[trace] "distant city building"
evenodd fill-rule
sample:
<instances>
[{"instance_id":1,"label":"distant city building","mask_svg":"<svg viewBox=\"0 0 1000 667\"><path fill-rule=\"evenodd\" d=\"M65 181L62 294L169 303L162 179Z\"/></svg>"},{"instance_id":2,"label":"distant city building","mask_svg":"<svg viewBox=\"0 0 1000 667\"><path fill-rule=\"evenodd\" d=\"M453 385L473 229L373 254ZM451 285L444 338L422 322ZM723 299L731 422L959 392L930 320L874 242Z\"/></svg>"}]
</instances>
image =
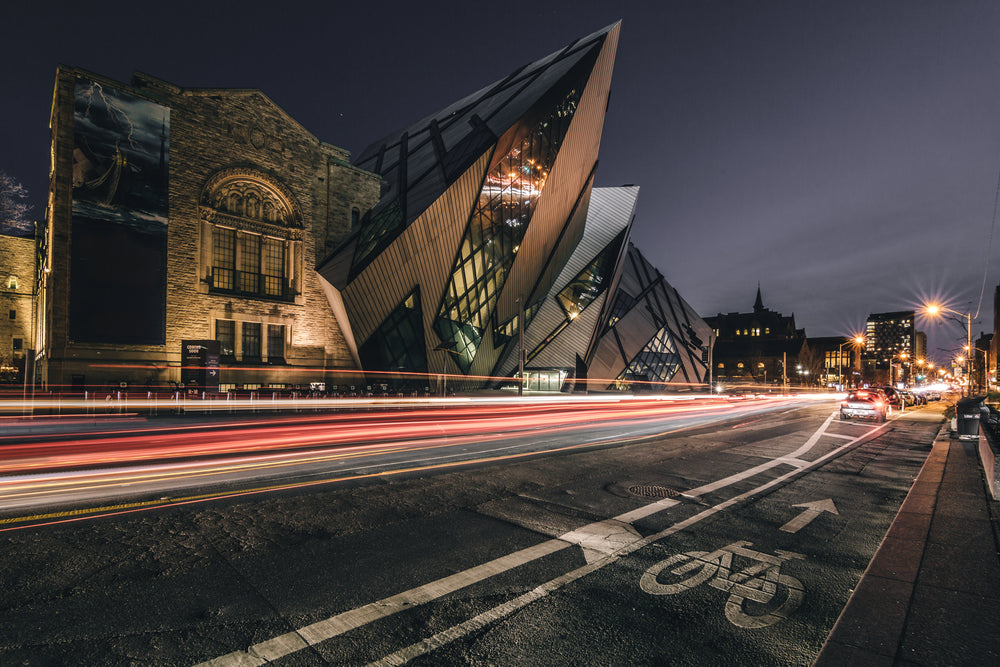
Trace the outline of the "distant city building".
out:
<instances>
[{"instance_id":1,"label":"distant city building","mask_svg":"<svg viewBox=\"0 0 1000 667\"><path fill-rule=\"evenodd\" d=\"M910 375L909 370L915 359L916 338L914 325L915 317L914 311L896 311L892 312L870 314L866 322L864 366L864 372L867 381L882 383L891 381L898 382L907 382Z\"/></svg>"},{"instance_id":2,"label":"distant city building","mask_svg":"<svg viewBox=\"0 0 1000 667\"><path fill-rule=\"evenodd\" d=\"M824 377L823 382L827 384L842 383L846 385L852 385L857 383L860 372L860 360L863 347L855 343L849 337L837 336L835 337L808 337L808 343L811 353L823 360Z\"/></svg>"},{"instance_id":3,"label":"distant city building","mask_svg":"<svg viewBox=\"0 0 1000 667\"><path fill-rule=\"evenodd\" d=\"M979 393L985 393L991 381L995 381L995 375L991 373L991 369L995 367L995 361L991 356L991 349L993 346L994 333L987 333L983 332L978 339L974 340L974 345L976 357L973 369L975 375L974 382Z\"/></svg>"},{"instance_id":4,"label":"distant city building","mask_svg":"<svg viewBox=\"0 0 1000 667\"><path fill-rule=\"evenodd\" d=\"M996 392L998 383L1000 366L1000 286L996 286L994 294L994 333L990 343L989 352L989 360L987 373L988 381L988 389Z\"/></svg>"},{"instance_id":5,"label":"distant city building","mask_svg":"<svg viewBox=\"0 0 1000 667\"><path fill-rule=\"evenodd\" d=\"M704 319L716 336L712 360L714 377L721 380L762 382L779 385L786 376L789 382L814 383L823 368L823 359L812 355L803 329L796 329L794 315L786 316L764 307L759 285L751 312L721 314Z\"/></svg>"},{"instance_id":6,"label":"distant city building","mask_svg":"<svg viewBox=\"0 0 1000 667\"><path fill-rule=\"evenodd\" d=\"M927 359L927 336L925 332L919 331L915 331L914 338L914 358L917 362Z\"/></svg>"}]
</instances>

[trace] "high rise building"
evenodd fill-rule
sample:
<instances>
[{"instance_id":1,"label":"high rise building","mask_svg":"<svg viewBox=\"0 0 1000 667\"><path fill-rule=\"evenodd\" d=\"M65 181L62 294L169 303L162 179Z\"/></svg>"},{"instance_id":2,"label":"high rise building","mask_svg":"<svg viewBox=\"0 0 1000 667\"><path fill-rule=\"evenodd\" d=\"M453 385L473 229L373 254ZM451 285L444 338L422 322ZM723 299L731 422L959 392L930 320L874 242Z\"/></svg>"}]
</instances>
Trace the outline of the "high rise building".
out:
<instances>
[{"instance_id":1,"label":"high rise building","mask_svg":"<svg viewBox=\"0 0 1000 667\"><path fill-rule=\"evenodd\" d=\"M898 311L892 312L870 314L866 322L865 344L866 348L866 356L875 361L877 368L887 368L892 358L898 359L901 354L905 354L908 359L912 360L915 352L915 332L914 323L915 315L914 311Z\"/></svg>"}]
</instances>

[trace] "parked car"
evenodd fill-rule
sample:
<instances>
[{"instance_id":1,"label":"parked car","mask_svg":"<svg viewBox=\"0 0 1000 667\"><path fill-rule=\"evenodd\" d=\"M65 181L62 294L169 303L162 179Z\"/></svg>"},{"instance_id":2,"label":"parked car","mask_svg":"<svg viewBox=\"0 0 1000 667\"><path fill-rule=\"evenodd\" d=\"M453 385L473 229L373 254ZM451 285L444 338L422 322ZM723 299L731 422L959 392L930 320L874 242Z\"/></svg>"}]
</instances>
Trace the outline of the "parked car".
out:
<instances>
[{"instance_id":1,"label":"parked car","mask_svg":"<svg viewBox=\"0 0 1000 667\"><path fill-rule=\"evenodd\" d=\"M908 390L901 390L899 393L904 401L909 405L914 406L926 404L926 399L919 394Z\"/></svg>"},{"instance_id":2,"label":"parked car","mask_svg":"<svg viewBox=\"0 0 1000 667\"><path fill-rule=\"evenodd\" d=\"M848 420L855 418L869 418L883 423L891 412L892 407L885 394L878 388L852 390L841 404L840 411L840 420Z\"/></svg>"},{"instance_id":3,"label":"parked car","mask_svg":"<svg viewBox=\"0 0 1000 667\"><path fill-rule=\"evenodd\" d=\"M890 405L894 408L902 410L908 406L913 404L901 391L891 386L876 387L883 392L887 399Z\"/></svg>"}]
</instances>

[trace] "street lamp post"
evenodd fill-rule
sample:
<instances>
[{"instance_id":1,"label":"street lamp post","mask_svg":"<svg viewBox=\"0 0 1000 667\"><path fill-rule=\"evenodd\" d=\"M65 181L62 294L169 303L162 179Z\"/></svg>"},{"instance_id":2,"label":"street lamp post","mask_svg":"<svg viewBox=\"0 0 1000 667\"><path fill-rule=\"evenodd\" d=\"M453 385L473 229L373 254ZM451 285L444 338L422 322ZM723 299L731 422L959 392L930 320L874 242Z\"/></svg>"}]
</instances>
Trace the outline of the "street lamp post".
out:
<instances>
[{"instance_id":1,"label":"street lamp post","mask_svg":"<svg viewBox=\"0 0 1000 667\"><path fill-rule=\"evenodd\" d=\"M900 365L901 371L900 376L902 381L903 369L903 364L908 357L908 353L902 352L897 355L891 355L889 361L890 366L889 385L894 386L894 369L895 365L893 360L898 358L900 361Z\"/></svg>"},{"instance_id":2,"label":"street lamp post","mask_svg":"<svg viewBox=\"0 0 1000 667\"><path fill-rule=\"evenodd\" d=\"M967 344L970 351L968 364L967 368L969 377L969 395L972 395L972 386L973 362L974 354L972 353L971 322L971 313L961 313L936 304L930 304L925 306L925 313L931 316L936 316L943 312L947 312L961 317L965 317L967 321Z\"/></svg>"},{"instance_id":3,"label":"street lamp post","mask_svg":"<svg viewBox=\"0 0 1000 667\"><path fill-rule=\"evenodd\" d=\"M454 349L457 345L455 341L445 341L434 348L434 351L442 351L442 372L441 379L442 397L447 397L447 391L446 387L447 379L447 358L448 352L458 357L458 353Z\"/></svg>"},{"instance_id":4,"label":"street lamp post","mask_svg":"<svg viewBox=\"0 0 1000 667\"><path fill-rule=\"evenodd\" d=\"M844 377L842 363L842 349L844 345L852 344L860 346L860 345L864 344L864 337L860 335L856 335L851 339L846 341L838 346L838 373L841 385L844 385Z\"/></svg>"}]
</instances>

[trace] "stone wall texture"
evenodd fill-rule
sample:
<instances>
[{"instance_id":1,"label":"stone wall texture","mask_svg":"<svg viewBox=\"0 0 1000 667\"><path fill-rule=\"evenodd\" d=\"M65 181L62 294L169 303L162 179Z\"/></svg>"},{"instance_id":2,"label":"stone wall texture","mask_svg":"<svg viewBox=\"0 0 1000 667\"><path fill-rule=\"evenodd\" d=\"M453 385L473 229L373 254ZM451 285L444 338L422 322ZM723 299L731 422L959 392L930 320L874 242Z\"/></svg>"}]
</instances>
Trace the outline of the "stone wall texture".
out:
<instances>
[{"instance_id":1,"label":"stone wall texture","mask_svg":"<svg viewBox=\"0 0 1000 667\"><path fill-rule=\"evenodd\" d=\"M35 240L0 235L0 368L0 381L20 381L26 352L32 348L32 322L33 295L36 275L35 262ZM15 373L6 369L17 369Z\"/></svg>"}]
</instances>

